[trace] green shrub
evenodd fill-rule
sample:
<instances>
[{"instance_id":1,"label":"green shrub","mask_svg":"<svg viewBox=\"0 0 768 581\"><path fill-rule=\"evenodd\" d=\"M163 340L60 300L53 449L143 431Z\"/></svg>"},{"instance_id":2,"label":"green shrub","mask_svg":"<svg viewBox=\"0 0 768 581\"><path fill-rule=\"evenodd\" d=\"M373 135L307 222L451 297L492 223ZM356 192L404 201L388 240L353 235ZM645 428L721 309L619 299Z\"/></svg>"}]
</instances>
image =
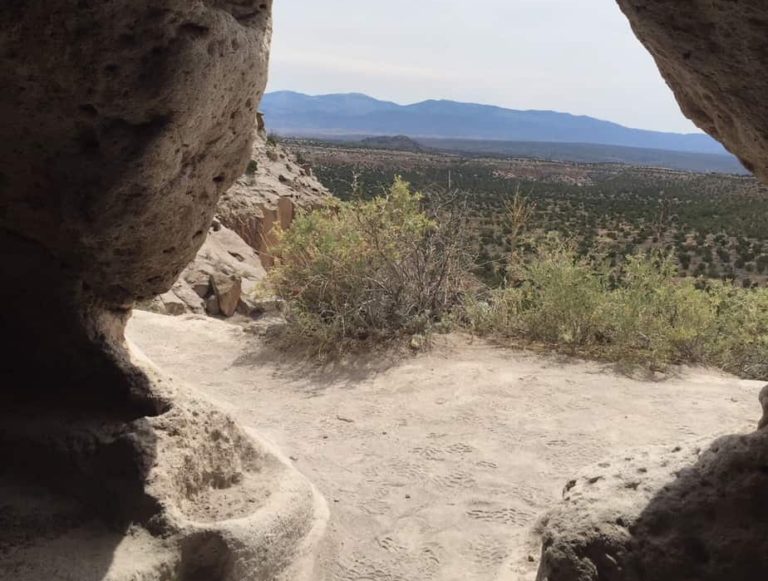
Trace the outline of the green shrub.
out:
<instances>
[{"instance_id":1,"label":"green shrub","mask_svg":"<svg viewBox=\"0 0 768 581\"><path fill-rule=\"evenodd\" d=\"M706 359L709 364L717 366L725 370L747 378L768 379L768 289L740 289L729 283L714 283L710 292L717 312L716 327L712 337L706 348Z\"/></svg>"},{"instance_id":2,"label":"green shrub","mask_svg":"<svg viewBox=\"0 0 768 581\"><path fill-rule=\"evenodd\" d=\"M605 325L603 332L606 339L606 350L612 358L618 361L636 361L657 368L663 368L670 363L705 361L705 345L710 339L716 313L711 296L695 288L695 283L689 279L678 280L676 267L670 255L654 253L650 255L634 255L628 258L618 278L619 282L616 288L606 295L603 310Z\"/></svg>"},{"instance_id":3,"label":"green shrub","mask_svg":"<svg viewBox=\"0 0 768 581\"><path fill-rule=\"evenodd\" d=\"M660 370L678 362L712 365L745 377L768 378L768 289L743 289L730 282L679 277L673 254L656 251L623 257L610 269L607 262L581 257L577 246L553 236L525 235L511 244L507 262L495 271L507 285L489 289L471 277L475 262L465 249L477 246L466 239L466 208L432 202L429 206L399 178L384 197L340 203L297 217L290 230L281 233L277 249L278 265L270 272L269 285L288 303L286 340L291 344L303 343L319 354L337 353L360 342L379 342L429 333L433 329L459 325L476 334L511 339L518 343L540 344L614 362L637 364ZM526 252L516 251L524 243Z\"/></svg>"},{"instance_id":4,"label":"green shrub","mask_svg":"<svg viewBox=\"0 0 768 581\"><path fill-rule=\"evenodd\" d=\"M605 291L604 276L586 259L578 257L574 248L556 240L544 241L535 259L525 266L525 281L522 286L522 323L530 339L573 346L594 344L601 328L602 306Z\"/></svg>"},{"instance_id":5,"label":"green shrub","mask_svg":"<svg viewBox=\"0 0 768 581\"><path fill-rule=\"evenodd\" d=\"M711 282L703 285L689 278L679 279L673 257L661 253L639 254L628 257L620 270L609 272L599 264L580 259L573 247L552 240L539 245L532 260L518 266L517 286L492 290L483 297L471 296L465 299L463 313L465 323L472 332L541 343L616 362L637 364L661 370L674 363L697 363L716 366L744 377L768 378L768 289L741 289L731 283Z\"/></svg>"},{"instance_id":6,"label":"green shrub","mask_svg":"<svg viewBox=\"0 0 768 581\"><path fill-rule=\"evenodd\" d=\"M564 243L557 238L550 238L540 242L533 259L528 262L518 262L510 266L509 278L515 281L515 285L489 290L484 297L466 296L463 305L464 320L475 333L497 333L505 336L575 347L595 343L600 327L601 305L605 284L602 276L598 276L593 265L579 257L572 246Z\"/></svg>"},{"instance_id":7,"label":"green shrub","mask_svg":"<svg viewBox=\"0 0 768 581\"><path fill-rule=\"evenodd\" d=\"M431 216L422 208L422 195L411 191L407 183L397 179L386 196L364 201L343 202L298 217L288 231L282 233L277 249L279 264L270 272L270 281L277 294L287 300L289 336L308 344L318 352L330 352L349 346L350 341L385 341L401 335L424 333L447 316L458 302L473 259L465 253L460 213L441 212Z\"/></svg>"}]
</instances>

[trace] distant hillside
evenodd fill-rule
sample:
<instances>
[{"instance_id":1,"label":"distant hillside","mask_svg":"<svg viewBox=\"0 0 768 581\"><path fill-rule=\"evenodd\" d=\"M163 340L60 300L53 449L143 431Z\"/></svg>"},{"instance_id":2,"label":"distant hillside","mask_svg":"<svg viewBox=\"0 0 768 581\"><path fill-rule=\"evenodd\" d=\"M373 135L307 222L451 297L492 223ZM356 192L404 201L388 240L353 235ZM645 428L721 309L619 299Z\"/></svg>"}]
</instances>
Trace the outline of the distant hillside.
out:
<instances>
[{"instance_id":1,"label":"distant hillside","mask_svg":"<svg viewBox=\"0 0 768 581\"><path fill-rule=\"evenodd\" d=\"M424 148L416 141L406 136L379 136L363 138L360 142L363 146L381 149L389 149L403 151L409 151L414 152L423 151Z\"/></svg>"},{"instance_id":2,"label":"distant hillside","mask_svg":"<svg viewBox=\"0 0 768 581\"><path fill-rule=\"evenodd\" d=\"M421 138L420 143L426 148L447 151L452 151L472 155L498 155L508 157L524 157L555 161L564 161L580 163L620 163L637 166L647 166L705 173L709 172L750 175L734 155L702 153L594 144L534 142L519 142Z\"/></svg>"},{"instance_id":3,"label":"distant hillside","mask_svg":"<svg viewBox=\"0 0 768 581\"><path fill-rule=\"evenodd\" d=\"M362 94L343 94L312 96L294 92L283 91L265 94L261 105L269 127L275 132L294 136L375 135L406 135L413 138L421 137L450 139L593 144L711 154L729 155L717 141L704 134L681 134L632 129L610 122L588 117L550 111L520 111L491 106L440 100L431 100L405 106L378 100Z\"/></svg>"},{"instance_id":4,"label":"distant hillside","mask_svg":"<svg viewBox=\"0 0 768 581\"><path fill-rule=\"evenodd\" d=\"M523 158L559 162L596 164L615 163L641 167L653 167L700 173L711 173L751 175L735 157L730 155L699 153L593 144L538 142L523 142L487 140L425 138L413 139L401 136L391 137L386 136L364 137L357 135L335 135L324 137L297 137L296 142L321 144L332 143L351 148L364 149L394 150L414 153L427 152L456 154L468 158L490 157L503 158Z\"/></svg>"}]
</instances>

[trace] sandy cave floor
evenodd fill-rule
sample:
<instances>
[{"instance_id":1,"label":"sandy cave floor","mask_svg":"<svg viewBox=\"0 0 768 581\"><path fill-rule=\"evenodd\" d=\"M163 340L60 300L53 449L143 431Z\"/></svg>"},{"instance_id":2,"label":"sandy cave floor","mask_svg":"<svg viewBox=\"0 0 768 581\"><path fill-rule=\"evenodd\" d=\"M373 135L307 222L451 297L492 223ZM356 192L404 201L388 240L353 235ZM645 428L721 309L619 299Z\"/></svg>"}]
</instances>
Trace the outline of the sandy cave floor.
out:
<instances>
[{"instance_id":1,"label":"sandy cave floor","mask_svg":"<svg viewBox=\"0 0 768 581\"><path fill-rule=\"evenodd\" d=\"M199 388L239 420L279 446L326 497L332 513L326 542L319 565L327 580L414 581L526 580L534 578L539 552L530 531L540 514L557 501L565 482L582 467L616 451L634 446L673 445L695 438L752 429L759 414L757 395L763 383L743 380L708 370L690 369L660 381L639 381L614 373L609 366L506 350L462 337L442 337L431 352L390 361L374 360L322 369L275 352L237 326L197 316L171 317L136 311L127 334L161 369Z\"/></svg>"}]
</instances>

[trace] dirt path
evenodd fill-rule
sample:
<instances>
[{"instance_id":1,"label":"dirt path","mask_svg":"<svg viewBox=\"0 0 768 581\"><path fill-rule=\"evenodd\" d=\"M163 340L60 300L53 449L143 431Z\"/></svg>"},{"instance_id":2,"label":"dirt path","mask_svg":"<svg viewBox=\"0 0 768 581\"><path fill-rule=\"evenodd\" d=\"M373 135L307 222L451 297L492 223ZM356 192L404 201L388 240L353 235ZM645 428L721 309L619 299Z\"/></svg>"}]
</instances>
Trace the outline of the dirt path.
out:
<instances>
[{"instance_id":1,"label":"dirt path","mask_svg":"<svg viewBox=\"0 0 768 581\"><path fill-rule=\"evenodd\" d=\"M129 337L164 370L200 388L247 425L278 445L327 498L331 511L328 560L321 565L328 581L450 581L531 579L539 552L527 534L539 515L558 499L564 484L578 469L622 448L675 443L688 439L751 429L758 416L757 395L762 384L702 370L690 370L664 381L637 381L616 374L603 365L518 353L459 338L448 338L430 353L391 362L360 363L352 367L321 370L276 354L238 327L204 318L173 318L137 312L129 327Z\"/></svg>"}]
</instances>

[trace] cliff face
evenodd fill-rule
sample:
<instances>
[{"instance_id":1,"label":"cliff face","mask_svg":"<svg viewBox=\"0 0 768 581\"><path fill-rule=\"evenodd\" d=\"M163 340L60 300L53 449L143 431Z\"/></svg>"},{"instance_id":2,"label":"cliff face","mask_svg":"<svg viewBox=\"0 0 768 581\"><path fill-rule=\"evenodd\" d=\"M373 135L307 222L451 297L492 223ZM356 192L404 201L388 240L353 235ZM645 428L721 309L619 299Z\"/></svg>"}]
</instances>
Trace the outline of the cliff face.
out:
<instances>
[{"instance_id":1,"label":"cliff face","mask_svg":"<svg viewBox=\"0 0 768 581\"><path fill-rule=\"evenodd\" d=\"M251 160L246 171L222 197L217 208L217 215L223 225L235 232L259 253L263 267L268 268L275 263L270 250L275 241L273 229L277 226L284 229L289 228L297 210L321 206L331 194L314 176L308 166L301 165L296 158L266 134L261 115L259 121L252 149Z\"/></svg>"}]
</instances>

